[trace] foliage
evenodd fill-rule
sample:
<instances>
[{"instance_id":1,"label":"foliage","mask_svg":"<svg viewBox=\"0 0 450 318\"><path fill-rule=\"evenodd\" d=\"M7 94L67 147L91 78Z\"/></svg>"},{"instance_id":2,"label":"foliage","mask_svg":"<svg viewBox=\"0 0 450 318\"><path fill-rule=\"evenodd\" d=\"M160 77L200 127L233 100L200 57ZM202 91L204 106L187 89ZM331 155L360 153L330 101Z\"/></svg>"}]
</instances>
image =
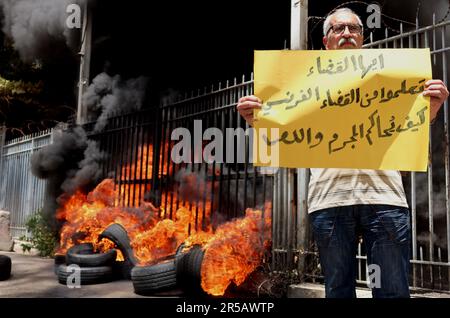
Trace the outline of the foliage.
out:
<instances>
[{"instance_id":1,"label":"foliage","mask_svg":"<svg viewBox=\"0 0 450 318\"><path fill-rule=\"evenodd\" d=\"M56 236L46 221L40 210L30 216L26 223L26 227L28 231L31 235L31 238L27 239L27 243L22 244L22 248L24 252L29 251L33 248L35 248L39 251L39 255L45 257L53 256L57 245L57 241Z\"/></svg>"},{"instance_id":2,"label":"foliage","mask_svg":"<svg viewBox=\"0 0 450 318\"><path fill-rule=\"evenodd\" d=\"M35 83L31 83L22 81L10 81L0 76L0 92L1 96L14 97L27 94L34 95L41 93L43 84L42 82Z\"/></svg>"}]
</instances>

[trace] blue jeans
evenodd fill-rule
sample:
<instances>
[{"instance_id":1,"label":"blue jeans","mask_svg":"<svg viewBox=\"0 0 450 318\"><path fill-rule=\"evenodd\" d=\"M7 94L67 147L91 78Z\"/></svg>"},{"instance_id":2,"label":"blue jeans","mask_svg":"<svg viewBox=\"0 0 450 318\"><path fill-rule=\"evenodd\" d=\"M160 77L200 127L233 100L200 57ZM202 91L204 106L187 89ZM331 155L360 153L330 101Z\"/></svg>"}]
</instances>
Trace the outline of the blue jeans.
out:
<instances>
[{"instance_id":1,"label":"blue jeans","mask_svg":"<svg viewBox=\"0 0 450 318\"><path fill-rule=\"evenodd\" d=\"M356 298L355 287L356 281L356 255L358 234L361 233L366 247L368 264L378 264L381 284L371 290L374 298L406 298L410 296L408 279L410 252L410 223L409 212L408 208L386 205L355 205L325 209L313 212L309 215L313 229L315 238L319 251L320 262L325 279L326 298Z\"/></svg>"}]
</instances>

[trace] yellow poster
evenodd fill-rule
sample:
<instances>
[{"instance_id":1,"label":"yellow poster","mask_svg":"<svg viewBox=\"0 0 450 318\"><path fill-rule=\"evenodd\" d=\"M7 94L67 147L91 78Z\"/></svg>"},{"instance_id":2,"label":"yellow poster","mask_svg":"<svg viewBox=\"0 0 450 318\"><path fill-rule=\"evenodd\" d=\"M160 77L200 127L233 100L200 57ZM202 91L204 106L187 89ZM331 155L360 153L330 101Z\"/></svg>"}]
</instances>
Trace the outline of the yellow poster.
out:
<instances>
[{"instance_id":1,"label":"yellow poster","mask_svg":"<svg viewBox=\"0 0 450 318\"><path fill-rule=\"evenodd\" d=\"M362 49L357 50L293 51L255 51L254 68L254 94L263 101L263 109L255 111L254 163L258 166L273 166L297 168L346 168L415 171L426 171L428 159L429 131L429 97L422 97L425 82L431 78L430 49Z\"/></svg>"}]
</instances>

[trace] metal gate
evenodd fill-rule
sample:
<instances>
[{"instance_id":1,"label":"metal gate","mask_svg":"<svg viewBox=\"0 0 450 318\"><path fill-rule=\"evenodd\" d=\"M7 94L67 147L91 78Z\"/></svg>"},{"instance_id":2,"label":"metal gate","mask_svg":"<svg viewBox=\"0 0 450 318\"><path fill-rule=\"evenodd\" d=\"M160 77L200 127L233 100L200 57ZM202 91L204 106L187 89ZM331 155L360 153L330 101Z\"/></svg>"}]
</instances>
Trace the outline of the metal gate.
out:
<instances>
[{"instance_id":1,"label":"metal gate","mask_svg":"<svg viewBox=\"0 0 450 318\"><path fill-rule=\"evenodd\" d=\"M211 222L216 223L245 215L246 208L257 208L266 211L270 210L266 203L272 203L272 175L265 173L251 164L249 155L251 146L249 136L244 133L249 127L237 112L236 105L239 98L252 93L253 79L243 77L238 81L228 82L181 96L170 104L162 105L155 109L146 109L136 113L121 115L110 118L104 130L100 132L93 131L93 122L85 125L89 138L98 141L100 150L110 155L103 168L103 176L115 178L120 195L120 202L126 206L138 206L143 198L162 207L163 217L173 218L179 207L186 206L195 214L195 229L202 227L205 214L210 214ZM203 153L204 140L203 135L209 129L217 129L224 133L222 145L234 145L225 151L232 153L233 162L204 158ZM178 128L189 132L191 162L174 163L171 156L172 150L177 141L173 141L172 134ZM224 132L231 128L236 134L229 135ZM229 157L229 153L222 152L223 157ZM186 191L187 187L193 188Z\"/></svg>"},{"instance_id":2,"label":"metal gate","mask_svg":"<svg viewBox=\"0 0 450 318\"><path fill-rule=\"evenodd\" d=\"M10 212L11 224L11 234L14 239L28 234L26 230L26 222L29 216L39 210L43 206L45 197L46 181L38 178L32 174L30 161L32 154L36 151L52 142L52 130L48 130L34 134L15 139L4 143L3 148L0 140L0 209L5 210Z\"/></svg>"}]
</instances>

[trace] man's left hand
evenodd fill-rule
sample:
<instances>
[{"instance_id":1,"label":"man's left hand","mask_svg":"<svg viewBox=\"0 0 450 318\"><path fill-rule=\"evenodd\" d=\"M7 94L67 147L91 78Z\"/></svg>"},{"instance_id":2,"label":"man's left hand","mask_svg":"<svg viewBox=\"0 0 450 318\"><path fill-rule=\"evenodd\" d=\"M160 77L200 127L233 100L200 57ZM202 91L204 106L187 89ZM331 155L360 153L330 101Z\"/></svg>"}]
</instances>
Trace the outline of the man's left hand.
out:
<instances>
[{"instance_id":1,"label":"man's left hand","mask_svg":"<svg viewBox=\"0 0 450 318\"><path fill-rule=\"evenodd\" d=\"M445 84L440 80L433 79L425 82L425 89L423 93L422 92L423 96L430 96L430 122L433 122L439 110L444 102L449 96L449 92Z\"/></svg>"}]
</instances>

